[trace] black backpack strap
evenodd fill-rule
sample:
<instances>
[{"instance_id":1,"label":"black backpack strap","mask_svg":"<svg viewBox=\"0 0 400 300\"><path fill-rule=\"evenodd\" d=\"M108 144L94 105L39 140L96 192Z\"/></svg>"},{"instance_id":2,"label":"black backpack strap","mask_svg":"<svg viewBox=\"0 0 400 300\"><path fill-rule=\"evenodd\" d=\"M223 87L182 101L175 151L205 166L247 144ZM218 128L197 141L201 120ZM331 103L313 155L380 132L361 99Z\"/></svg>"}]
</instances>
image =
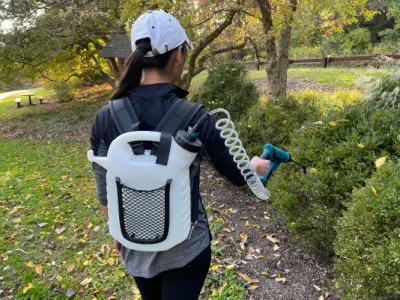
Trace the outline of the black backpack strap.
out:
<instances>
[{"instance_id":1,"label":"black backpack strap","mask_svg":"<svg viewBox=\"0 0 400 300\"><path fill-rule=\"evenodd\" d=\"M168 111L157 127L155 131L161 132L161 137L165 136L160 142L158 147L155 145L150 153L157 156L156 164L167 165L171 145L171 141L167 142L166 138L167 134L172 137L177 131L186 128L190 122L202 106L198 104L187 102L181 99L177 99Z\"/></svg>"},{"instance_id":2,"label":"black backpack strap","mask_svg":"<svg viewBox=\"0 0 400 300\"><path fill-rule=\"evenodd\" d=\"M168 111L164 118L160 122L155 131L162 132L168 132L173 135L179 130L183 129L187 127L189 123L200 109L203 105L188 102L178 98Z\"/></svg>"},{"instance_id":3,"label":"black backpack strap","mask_svg":"<svg viewBox=\"0 0 400 300\"><path fill-rule=\"evenodd\" d=\"M138 117L134 110L128 97L123 98L110 100L108 103L109 110L119 132L121 134L131 131L136 131L140 129L140 122ZM131 143L130 144L135 155L144 154L144 147L143 142L140 141Z\"/></svg>"},{"instance_id":4,"label":"black backpack strap","mask_svg":"<svg viewBox=\"0 0 400 300\"><path fill-rule=\"evenodd\" d=\"M127 96L123 98L110 100L108 103L109 110L119 132L121 134L125 133L130 131L132 127L137 123L139 123L139 120Z\"/></svg>"}]
</instances>

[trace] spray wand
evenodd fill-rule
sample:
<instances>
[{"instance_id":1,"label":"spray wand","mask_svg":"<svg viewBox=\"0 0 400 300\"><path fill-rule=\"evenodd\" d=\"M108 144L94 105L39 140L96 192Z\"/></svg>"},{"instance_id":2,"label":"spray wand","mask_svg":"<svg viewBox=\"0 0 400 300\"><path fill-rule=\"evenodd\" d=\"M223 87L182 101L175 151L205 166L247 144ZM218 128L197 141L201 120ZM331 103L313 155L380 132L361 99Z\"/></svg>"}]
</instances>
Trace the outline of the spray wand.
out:
<instances>
[{"instance_id":1,"label":"spray wand","mask_svg":"<svg viewBox=\"0 0 400 300\"><path fill-rule=\"evenodd\" d=\"M260 158L272 161L266 174L262 176L258 176L250 163L250 160L236 131L234 123L231 121L229 111L219 108L202 115L194 126L188 129L188 138L193 141L196 140L200 129L204 122L212 115L218 113L225 113L226 118L217 120L216 124L216 128L221 131L220 135L225 141L225 146L229 149L229 153L233 156L233 159L249 187L258 198L262 200L267 200L270 196L270 191L265 186L272 173L283 163L292 162L302 167L304 173L306 173L306 167L294 161L293 160L288 152L268 144L264 145L263 149L263 153Z\"/></svg>"}]
</instances>

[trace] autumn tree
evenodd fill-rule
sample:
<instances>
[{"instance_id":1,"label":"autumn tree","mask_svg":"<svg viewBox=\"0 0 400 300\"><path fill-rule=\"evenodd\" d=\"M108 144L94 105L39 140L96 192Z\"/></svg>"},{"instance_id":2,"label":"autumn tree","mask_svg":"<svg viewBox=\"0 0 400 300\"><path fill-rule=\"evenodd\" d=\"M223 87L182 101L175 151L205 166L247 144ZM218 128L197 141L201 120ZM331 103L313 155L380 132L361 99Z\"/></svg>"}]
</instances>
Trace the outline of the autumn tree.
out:
<instances>
[{"instance_id":1,"label":"autumn tree","mask_svg":"<svg viewBox=\"0 0 400 300\"><path fill-rule=\"evenodd\" d=\"M354 23L358 22L358 17L362 16L368 20L374 16L375 12L366 8L367 0L329 0L331 1L309 0L304 1L296 0L256 0L255 2L249 1L248 6L251 13L248 14L260 20L263 27L263 33L265 37L266 55L265 63L268 80L267 83L267 89L270 97L275 98L286 95L287 85L287 72L289 65L289 58L291 39L293 30L300 27L305 27L309 25L302 23L301 15L305 12L311 13L318 16L321 21L320 25L326 34L336 31L340 31L344 28ZM259 11L254 11L257 6Z\"/></svg>"},{"instance_id":2,"label":"autumn tree","mask_svg":"<svg viewBox=\"0 0 400 300\"><path fill-rule=\"evenodd\" d=\"M66 81L73 77L77 77L89 82L95 77L113 83L113 79L109 73L107 65L99 61L97 54L104 44L113 33L121 30L119 0L103 0L99 1L85 0L68 0L64 1L44 0L31 1L25 0L1 1L0 8L0 23L8 25L0 30L0 69L3 77L11 78L15 75L22 75L29 78Z\"/></svg>"}]
</instances>

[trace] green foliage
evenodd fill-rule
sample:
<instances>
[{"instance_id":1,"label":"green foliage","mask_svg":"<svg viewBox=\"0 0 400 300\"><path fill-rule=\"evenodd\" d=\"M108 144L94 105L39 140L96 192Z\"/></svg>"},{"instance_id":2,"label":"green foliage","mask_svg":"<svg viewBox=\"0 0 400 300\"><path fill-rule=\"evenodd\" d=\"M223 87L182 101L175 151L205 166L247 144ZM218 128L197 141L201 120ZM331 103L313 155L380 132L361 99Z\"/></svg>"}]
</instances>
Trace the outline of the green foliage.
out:
<instances>
[{"instance_id":1,"label":"green foliage","mask_svg":"<svg viewBox=\"0 0 400 300\"><path fill-rule=\"evenodd\" d=\"M378 170L374 177L367 181L364 188L354 191L348 209L338 223L336 228L338 236L335 246L335 250L337 257L335 264L336 277L336 289L345 291L341 294L341 299L346 300L360 299L369 300L391 300L398 299L400 294L400 204L399 200L400 188L400 163L395 160Z\"/></svg>"},{"instance_id":2,"label":"green foliage","mask_svg":"<svg viewBox=\"0 0 400 300\"><path fill-rule=\"evenodd\" d=\"M366 113L362 106L356 105L336 111L332 111L316 123L309 122L302 130L295 131L291 139L291 143L288 149L296 161L306 164L308 168L308 173L303 175L296 165L284 165L271 180L270 187L273 192L275 204L290 229L296 233L296 238L304 244L306 248L327 257L333 255L333 244L336 234L333 228L349 200L350 194L355 187L361 187L375 170L374 161L382 155L400 155L400 121L399 114L392 111L382 110Z\"/></svg>"},{"instance_id":3,"label":"green foliage","mask_svg":"<svg viewBox=\"0 0 400 300\"><path fill-rule=\"evenodd\" d=\"M282 147L288 144L293 131L299 129L306 120L318 115L317 109L312 105L313 101L308 99L304 99L300 102L293 95L285 99L281 99L276 101L262 101L250 108L246 115L244 115L239 123L236 123L239 136L244 144L248 154L252 156L261 154L263 144L270 143L278 147Z\"/></svg>"},{"instance_id":4,"label":"green foliage","mask_svg":"<svg viewBox=\"0 0 400 300\"><path fill-rule=\"evenodd\" d=\"M194 102L201 103L209 110L217 108L223 108L229 111L231 116L234 121L239 120L242 115L252 106L258 102L259 98L259 93L255 85L251 81L247 72L243 65L232 62L218 64L216 67L210 69L206 81L192 97L191 100Z\"/></svg>"},{"instance_id":5,"label":"green foliage","mask_svg":"<svg viewBox=\"0 0 400 300\"><path fill-rule=\"evenodd\" d=\"M75 94L76 92L74 87L72 84L68 82L61 81L53 84L53 88L55 92L55 98L57 102L67 102L71 101L75 98Z\"/></svg>"},{"instance_id":6,"label":"green foliage","mask_svg":"<svg viewBox=\"0 0 400 300\"><path fill-rule=\"evenodd\" d=\"M224 300L238 300L243 299L249 294L245 288L241 282L240 284L240 279L235 271L231 269L226 269L221 273L217 274L212 272L208 278L205 283L205 287L212 289L213 291L209 299Z\"/></svg>"},{"instance_id":7,"label":"green foliage","mask_svg":"<svg viewBox=\"0 0 400 300\"><path fill-rule=\"evenodd\" d=\"M373 109L378 108L386 108L396 110L400 110L400 68L397 68L388 73L386 76L374 77L373 76L360 78L357 83L361 88L365 89L365 100L367 105Z\"/></svg>"}]
</instances>

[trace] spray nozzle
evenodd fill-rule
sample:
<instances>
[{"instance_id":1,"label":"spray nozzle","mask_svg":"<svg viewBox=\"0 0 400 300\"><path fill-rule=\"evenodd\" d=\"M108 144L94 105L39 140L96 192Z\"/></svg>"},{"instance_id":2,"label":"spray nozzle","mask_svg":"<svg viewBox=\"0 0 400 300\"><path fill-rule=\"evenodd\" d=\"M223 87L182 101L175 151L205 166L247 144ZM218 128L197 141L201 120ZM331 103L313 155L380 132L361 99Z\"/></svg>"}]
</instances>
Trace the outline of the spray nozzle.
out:
<instances>
[{"instance_id":1,"label":"spray nozzle","mask_svg":"<svg viewBox=\"0 0 400 300\"><path fill-rule=\"evenodd\" d=\"M207 113L206 113L202 115L193 127L189 127L188 131L188 135L191 140L195 140L197 137L199 133L199 130L203 124L209 117L210 115Z\"/></svg>"}]
</instances>

